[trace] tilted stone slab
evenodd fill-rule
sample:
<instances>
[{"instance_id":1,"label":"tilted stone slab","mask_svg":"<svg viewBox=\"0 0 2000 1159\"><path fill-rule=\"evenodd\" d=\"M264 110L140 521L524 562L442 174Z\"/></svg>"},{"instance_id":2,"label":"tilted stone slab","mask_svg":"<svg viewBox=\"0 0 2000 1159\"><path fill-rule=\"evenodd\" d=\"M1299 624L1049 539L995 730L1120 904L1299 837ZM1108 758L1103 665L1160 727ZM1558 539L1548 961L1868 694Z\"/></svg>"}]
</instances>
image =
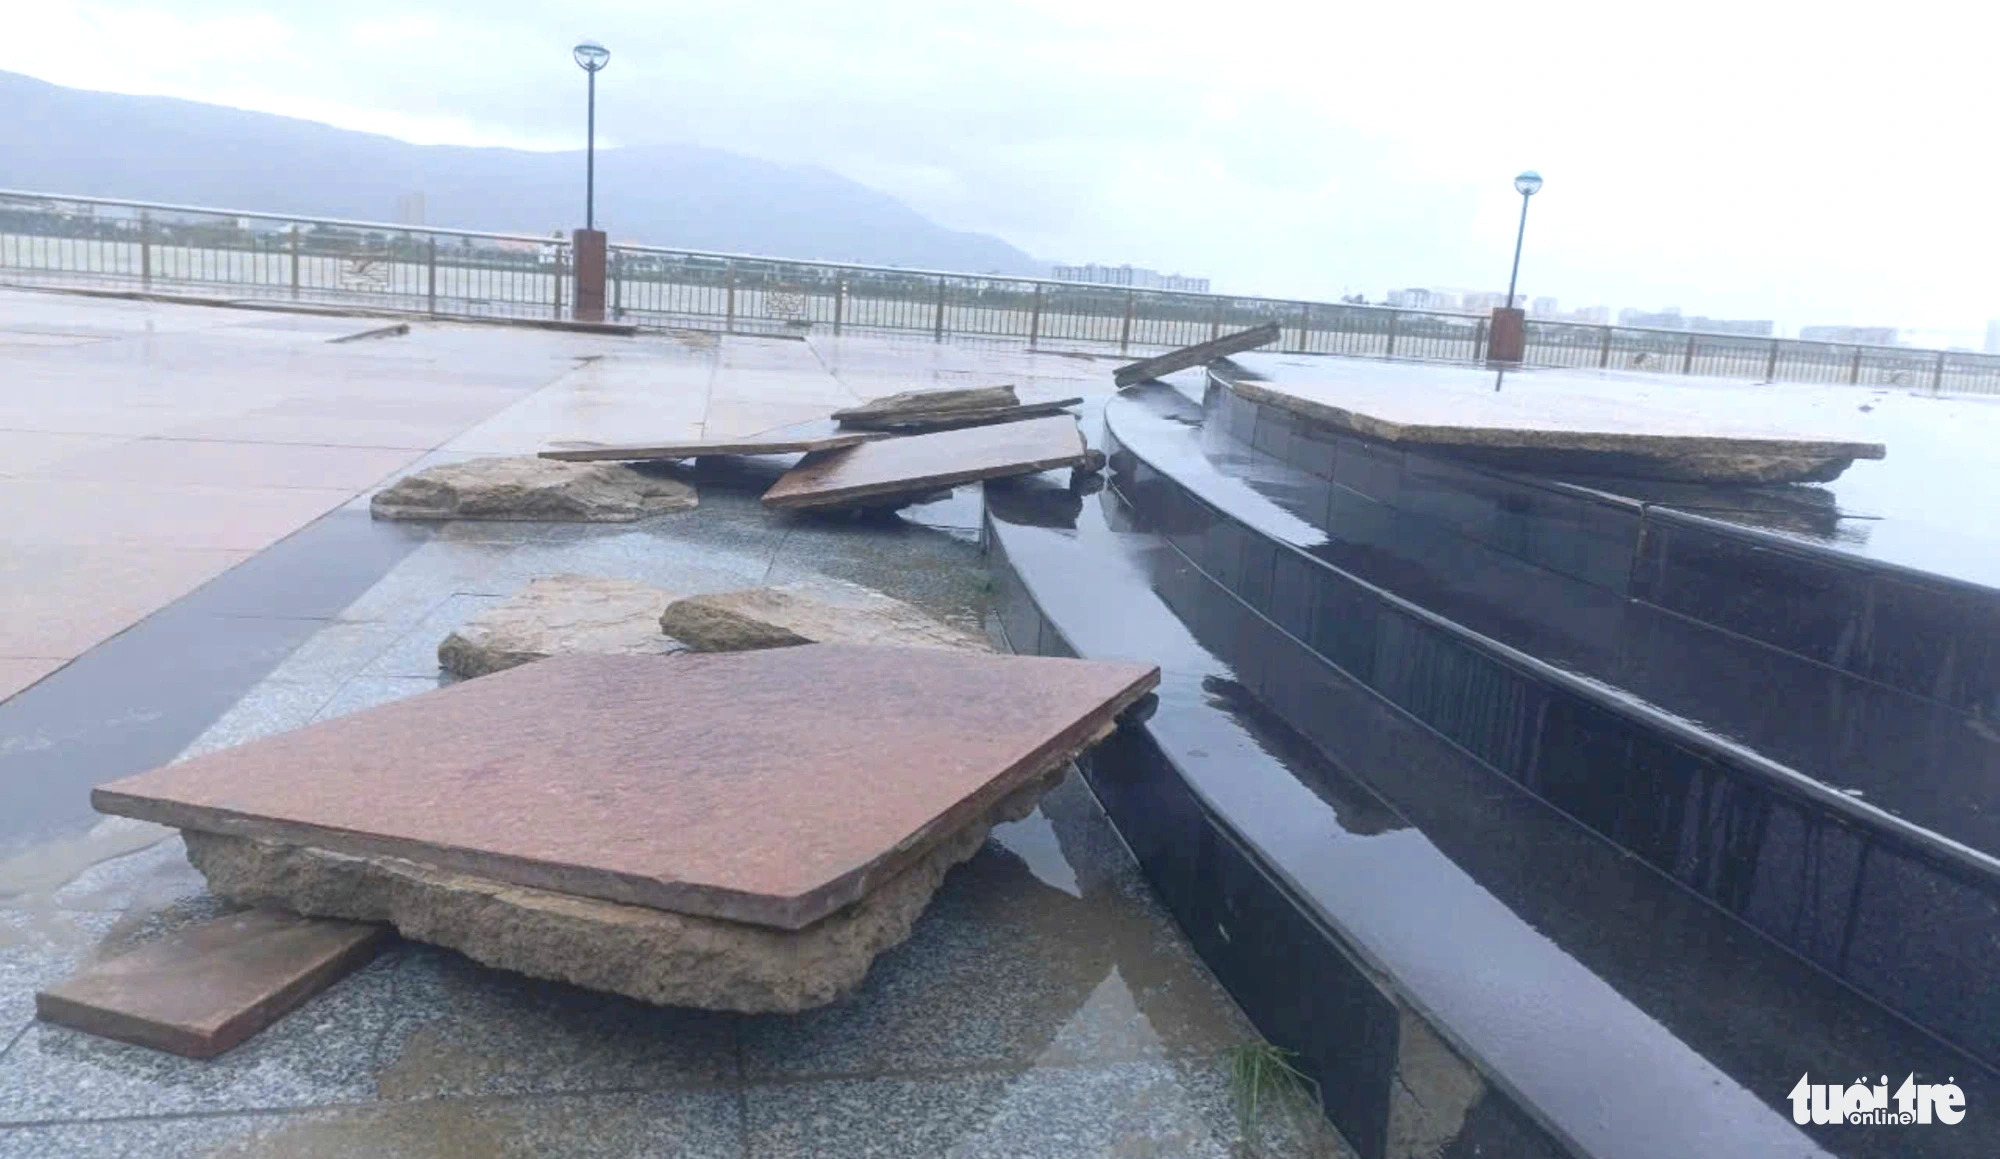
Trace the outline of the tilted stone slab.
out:
<instances>
[{"instance_id":1,"label":"tilted stone slab","mask_svg":"<svg viewBox=\"0 0 2000 1159\"><path fill-rule=\"evenodd\" d=\"M1206 342L1170 351L1164 354L1125 365L1114 370L1113 383L1120 388L1205 364L1237 353L1241 353L1276 341L1280 335L1279 323L1274 322L1221 336Z\"/></svg>"},{"instance_id":2,"label":"tilted stone slab","mask_svg":"<svg viewBox=\"0 0 2000 1159\"><path fill-rule=\"evenodd\" d=\"M441 668L460 677L476 677L556 655L587 654L659 655L675 650L675 642L660 635L660 619L674 595L651 585L610 577L562 575L536 578L511 599L485 609L447 635L437 649Z\"/></svg>"},{"instance_id":3,"label":"tilted stone slab","mask_svg":"<svg viewBox=\"0 0 2000 1159\"><path fill-rule=\"evenodd\" d=\"M503 520L623 522L694 508L699 503L695 489L684 482L619 463L565 463L533 456L490 457L433 467L409 475L374 495L370 512L378 519L423 520Z\"/></svg>"},{"instance_id":4,"label":"tilted stone slab","mask_svg":"<svg viewBox=\"0 0 2000 1159\"><path fill-rule=\"evenodd\" d=\"M397 857L510 884L785 929L801 929L860 899L1100 732L1159 681L1151 666L933 649L811 645L741 653L554 657L106 784L92 792L97 809L194 830L366 856Z\"/></svg>"},{"instance_id":5,"label":"tilted stone slab","mask_svg":"<svg viewBox=\"0 0 2000 1159\"><path fill-rule=\"evenodd\" d=\"M1542 386L1531 373L1506 378L1501 391L1492 390L1492 378L1453 368L1435 368L1421 384L1388 379L1408 371L1390 371L1382 381L1370 381L1366 368L1339 368L1339 377L1319 382L1291 376L1280 382L1231 377L1228 386L1242 397L1373 439L1518 470L1559 474L1596 474L1717 483L1828 482L1858 459L1881 459L1887 451L1882 444L1817 438L1740 428L1725 415L1691 414L1643 402Z\"/></svg>"},{"instance_id":6,"label":"tilted stone slab","mask_svg":"<svg viewBox=\"0 0 2000 1159\"><path fill-rule=\"evenodd\" d=\"M954 833L859 901L799 931L787 931L518 886L392 857L364 857L195 831L186 833L189 858L216 894L245 903L282 906L302 913L390 923L406 938L455 949L489 966L659 1004L751 1013L796 1012L834 1001L858 987L874 958L905 939L952 866L976 854L993 823L1025 817L1063 774L1060 766L1006 799L989 814Z\"/></svg>"},{"instance_id":7,"label":"tilted stone slab","mask_svg":"<svg viewBox=\"0 0 2000 1159\"><path fill-rule=\"evenodd\" d=\"M859 406L835 411L832 416L836 421L865 420L910 413L930 413L1015 406L1020 403L1013 386L1007 384L982 387L910 391L872 399Z\"/></svg>"},{"instance_id":8,"label":"tilted stone slab","mask_svg":"<svg viewBox=\"0 0 2000 1159\"><path fill-rule=\"evenodd\" d=\"M855 585L787 585L691 596L671 602L657 623L663 632L697 651L720 652L795 646L814 643L836 643L991 650L986 638L953 627L900 600Z\"/></svg>"},{"instance_id":9,"label":"tilted stone slab","mask_svg":"<svg viewBox=\"0 0 2000 1159\"><path fill-rule=\"evenodd\" d=\"M97 963L35 995L38 1018L105 1037L195 1058L212 1058L241 1043L372 958L389 933L383 926L309 919L265 909L226 916L177 931L122 956Z\"/></svg>"},{"instance_id":10,"label":"tilted stone slab","mask_svg":"<svg viewBox=\"0 0 2000 1159\"><path fill-rule=\"evenodd\" d=\"M562 445L538 453L540 458L566 462L687 460L709 456L741 455L745 456L786 454L833 450L857 444L879 436L866 430L813 437L777 437L753 436L732 440L701 440L665 443L622 445Z\"/></svg>"},{"instance_id":11,"label":"tilted stone slab","mask_svg":"<svg viewBox=\"0 0 2000 1159\"><path fill-rule=\"evenodd\" d=\"M973 481L1014 476L1082 464L1088 453L1077 422L1067 414L1025 421L936 432L865 443L804 462L781 477L762 497L764 505L781 509L836 508L879 504Z\"/></svg>"},{"instance_id":12,"label":"tilted stone slab","mask_svg":"<svg viewBox=\"0 0 2000 1159\"><path fill-rule=\"evenodd\" d=\"M904 434L1017 421L1056 414L1083 402L1081 396L1010 406L905 413L838 420L843 428Z\"/></svg>"}]
</instances>

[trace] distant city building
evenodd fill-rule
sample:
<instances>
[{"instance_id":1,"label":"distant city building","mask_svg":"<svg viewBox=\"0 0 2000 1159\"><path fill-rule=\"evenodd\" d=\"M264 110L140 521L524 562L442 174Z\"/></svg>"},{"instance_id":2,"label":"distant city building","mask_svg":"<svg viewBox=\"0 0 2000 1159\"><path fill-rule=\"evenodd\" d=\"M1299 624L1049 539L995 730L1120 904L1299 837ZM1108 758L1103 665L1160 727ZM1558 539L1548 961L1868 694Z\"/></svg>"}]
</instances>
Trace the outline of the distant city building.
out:
<instances>
[{"instance_id":1,"label":"distant city building","mask_svg":"<svg viewBox=\"0 0 2000 1159\"><path fill-rule=\"evenodd\" d=\"M1211 279L1178 275L1164 275L1154 270L1127 265L1111 266L1090 263L1082 265L1058 265L1053 268L1052 277L1059 281L1181 292L1208 293Z\"/></svg>"},{"instance_id":2,"label":"distant city building","mask_svg":"<svg viewBox=\"0 0 2000 1159\"><path fill-rule=\"evenodd\" d=\"M1508 295L1503 292L1466 292L1460 296L1460 309L1468 313L1487 313L1493 309L1506 306ZM1521 296L1516 295L1517 302Z\"/></svg>"},{"instance_id":3,"label":"distant city building","mask_svg":"<svg viewBox=\"0 0 2000 1159\"><path fill-rule=\"evenodd\" d=\"M1697 316L1688 321L1686 328L1692 331L1715 334L1769 337L1775 333L1774 320L1743 320L1721 319Z\"/></svg>"},{"instance_id":4,"label":"distant city building","mask_svg":"<svg viewBox=\"0 0 2000 1159\"><path fill-rule=\"evenodd\" d=\"M1657 312L1649 312L1631 308L1622 309L1618 315L1618 321L1620 326L1661 329L1686 329L1686 321L1678 307L1667 307Z\"/></svg>"},{"instance_id":5,"label":"distant city building","mask_svg":"<svg viewBox=\"0 0 2000 1159\"><path fill-rule=\"evenodd\" d=\"M1528 305L1528 313L1538 317L1551 318L1558 316L1560 312L1558 299L1550 296L1541 296L1533 299Z\"/></svg>"},{"instance_id":6,"label":"distant city building","mask_svg":"<svg viewBox=\"0 0 2000 1159\"><path fill-rule=\"evenodd\" d=\"M1893 346L1898 344L1898 329L1894 327L1881 327L1830 325L1826 326L1807 326L1800 329L1799 338L1804 341L1867 345Z\"/></svg>"},{"instance_id":7,"label":"distant city building","mask_svg":"<svg viewBox=\"0 0 2000 1159\"><path fill-rule=\"evenodd\" d=\"M1453 291L1421 288L1407 288L1389 291L1386 300L1389 306L1407 309L1446 311L1459 309L1459 295Z\"/></svg>"},{"instance_id":8,"label":"distant city building","mask_svg":"<svg viewBox=\"0 0 2000 1159\"><path fill-rule=\"evenodd\" d=\"M1608 324L1611 319L1611 308L1607 305L1596 305L1577 309L1570 314L1575 321L1600 325Z\"/></svg>"},{"instance_id":9,"label":"distant city building","mask_svg":"<svg viewBox=\"0 0 2000 1159\"><path fill-rule=\"evenodd\" d=\"M2000 320L1993 320L1988 322L1984 344L1984 352L1990 354L2000 354Z\"/></svg>"},{"instance_id":10,"label":"distant city building","mask_svg":"<svg viewBox=\"0 0 2000 1159\"><path fill-rule=\"evenodd\" d=\"M414 191L397 196L395 201L394 214L394 221L399 224L410 225L425 225L426 202L424 192Z\"/></svg>"}]
</instances>

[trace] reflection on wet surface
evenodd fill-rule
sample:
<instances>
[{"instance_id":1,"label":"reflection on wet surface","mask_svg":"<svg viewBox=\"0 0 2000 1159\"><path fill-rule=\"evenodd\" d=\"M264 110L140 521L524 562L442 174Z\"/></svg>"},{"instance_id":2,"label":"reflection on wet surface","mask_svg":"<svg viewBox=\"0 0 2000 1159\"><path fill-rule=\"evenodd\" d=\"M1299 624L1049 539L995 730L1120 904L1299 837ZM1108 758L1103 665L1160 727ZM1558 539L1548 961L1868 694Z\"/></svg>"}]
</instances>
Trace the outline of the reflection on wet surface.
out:
<instances>
[{"instance_id":1,"label":"reflection on wet surface","mask_svg":"<svg viewBox=\"0 0 2000 1159\"><path fill-rule=\"evenodd\" d=\"M998 612L1012 641L1112 659L1149 647L1165 668L1160 708L1142 735L1127 730L1090 763L1093 784L1183 929L1269 1034L1300 1052L1336 1090L1365 1091L1382 1073L1363 1044L1399 1040L1397 1011L1368 1006L1379 979L1420 1008L1531 1107L1593 1154L1812 1154L1812 1144L1791 1125L1784 1094L1804 1071L1905 1067L1956 1077L2000 1098L1991 1075L1733 920L1668 877L1509 783L1456 744L1321 664L1154 534L1118 491L1136 481L1113 447L1114 485L1063 530L994 520ZM1901 1156L1903 1138L1820 1128L1812 1140L1839 1154ZM1364 1150L1370 1146L1368 1104L1328 1107ZM1939 1140L1935 1154L1984 1155L1992 1148L1992 1132ZM1494 1129L1492 1093L1466 1116L1467 1131ZM1609 1094L1633 1086L1680 1092L1639 1104ZM1282 880L1312 916L1295 916L1267 883ZM1771 847L1799 840L1776 816L1763 834ZM1348 991L1341 977L1356 957L1371 967ZM1239 845L1255 852L1256 868L1230 860ZM1203 830L1203 817L1218 817L1226 839ZM1323 949L1329 928L1342 950Z\"/></svg>"}]
</instances>

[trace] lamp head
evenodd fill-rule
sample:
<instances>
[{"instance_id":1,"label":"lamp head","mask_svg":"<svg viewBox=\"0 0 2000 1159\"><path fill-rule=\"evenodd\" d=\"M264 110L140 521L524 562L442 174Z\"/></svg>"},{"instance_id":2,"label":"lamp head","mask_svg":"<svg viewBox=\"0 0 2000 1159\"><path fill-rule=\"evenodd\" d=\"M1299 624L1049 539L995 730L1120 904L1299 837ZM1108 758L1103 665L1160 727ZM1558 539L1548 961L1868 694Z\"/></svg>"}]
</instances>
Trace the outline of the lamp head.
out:
<instances>
[{"instance_id":1,"label":"lamp head","mask_svg":"<svg viewBox=\"0 0 2000 1159\"><path fill-rule=\"evenodd\" d=\"M609 50L594 41L584 41L573 48L573 58L578 66L591 73L601 70L608 62L610 55Z\"/></svg>"},{"instance_id":2,"label":"lamp head","mask_svg":"<svg viewBox=\"0 0 2000 1159\"><path fill-rule=\"evenodd\" d=\"M1516 191L1524 196L1531 196L1542 188L1543 178L1535 170L1527 170L1519 174L1514 180L1514 187Z\"/></svg>"}]
</instances>

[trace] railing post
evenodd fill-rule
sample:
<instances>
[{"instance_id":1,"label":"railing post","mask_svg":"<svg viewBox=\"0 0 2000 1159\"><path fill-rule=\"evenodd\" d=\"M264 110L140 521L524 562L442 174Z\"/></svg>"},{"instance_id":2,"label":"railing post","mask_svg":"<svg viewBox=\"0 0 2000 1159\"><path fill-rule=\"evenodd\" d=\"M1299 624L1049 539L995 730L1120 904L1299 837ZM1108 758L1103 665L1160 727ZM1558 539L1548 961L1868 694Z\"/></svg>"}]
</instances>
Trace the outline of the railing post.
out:
<instances>
[{"instance_id":1,"label":"railing post","mask_svg":"<svg viewBox=\"0 0 2000 1159\"><path fill-rule=\"evenodd\" d=\"M1858 384L1864 348L1860 345L1856 345L1851 363L1848 381L1850 385Z\"/></svg>"},{"instance_id":2,"label":"railing post","mask_svg":"<svg viewBox=\"0 0 2000 1159\"><path fill-rule=\"evenodd\" d=\"M552 296L552 317L561 321L563 314L563 286L567 276L567 265L564 247L560 243L555 247L554 276L554 284Z\"/></svg>"},{"instance_id":3,"label":"railing post","mask_svg":"<svg viewBox=\"0 0 2000 1159\"><path fill-rule=\"evenodd\" d=\"M1781 340L1774 338L1771 343L1768 359L1765 379L1766 383L1772 383L1776 381L1776 372L1781 350Z\"/></svg>"},{"instance_id":4,"label":"railing post","mask_svg":"<svg viewBox=\"0 0 2000 1159\"><path fill-rule=\"evenodd\" d=\"M1393 359L1400 311L1391 310L1388 316L1384 357Z\"/></svg>"},{"instance_id":5,"label":"railing post","mask_svg":"<svg viewBox=\"0 0 2000 1159\"><path fill-rule=\"evenodd\" d=\"M427 240L426 269L426 283L427 313L433 316L437 315L437 239L435 234L430 234Z\"/></svg>"},{"instance_id":6,"label":"railing post","mask_svg":"<svg viewBox=\"0 0 2000 1159\"><path fill-rule=\"evenodd\" d=\"M934 309L934 341L941 343L944 335L946 299L946 277L940 276L937 282L937 291Z\"/></svg>"},{"instance_id":7,"label":"railing post","mask_svg":"<svg viewBox=\"0 0 2000 1159\"><path fill-rule=\"evenodd\" d=\"M1690 332L1686 345L1681 373L1685 375L1690 374L1696 351L1696 335Z\"/></svg>"},{"instance_id":8,"label":"railing post","mask_svg":"<svg viewBox=\"0 0 2000 1159\"><path fill-rule=\"evenodd\" d=\"M1300 302L1299 339L1296 350L1302 353L1310 351L1308 338L1310 326L1311 307L1310 303Z\"/></svg>"},{"instance_id":9,"label":"railing post","mask_svg":"<svg viewBox=\"0 0 2000 1159\"><path fill-rule=\"evenodd\" d=\"M622 251L612 251L609 255L609 271L612 299L612 316L614 320L622 320L623 315L622 294Z\"/></svg>"},{"instance_id":10,"label":"railing post","mask_svg":"<svg viewBox=\"0 0 2000 1159\"><path fill-rule=\"evenodd\" d=\"M1608 325L1604 327L1600 345L1600 355L1598 365L1600 369L1608 368L1613 339L1613 328Z\"/></svg>"},{"instance_id":11,"label":"railing post","mask_svg":"<svg viewBox=\"0 0 2000 1159\"><path fill-rule=\"evenodd\" d=\"M1934 369L1932 388L1933 394L1941 394L1946 358L1946 353L1943 349L1937 352Z\"/></svg>"},{"instance_id":12,"label":"railing post","mask_svg":"<svg viewBox=\"0 0 2000 1159\"><path fill-rule=\"evenodd\" d=\"M1220 299L1217 299L1213 306L1209 340L1213 341L1221 336L1223 305Z\"/></svg>"},{"instance_id":13,"label":"railing post","mask_svg":"<svg viewBox=\"0 0 2000 1159\"><path fill-rule=\"evenodd\" d=\"M843 275L836 278L833 325L834 335L839 335L842 329L844 316L844 306L847 293L847 280Z\"/></svg>"},{"instance_id":14,"label":"railing post","mask_svg":"<svg viewBox=\"0 0 2000 1159\"><path fill-rule=\"evenodd\" d=\"M726 302L725 323L725 333L733 333L736 310L736 273L732 264L725 272Z\"/></svg>"},{"instance_id":15,"label":"railing post","mask_svg":"<svg viewBox=\"0 0 2000 1159\"><path fill-rule=\"evenodd\" d=\"M1030 349L1034 349L1038 344L1040 324L1042 317L1044 298L1044 284L1036 283L1034 288L1029 331L1028 342Z\"/></svg>"},{"instance_id":16,"label":"railing post","mask_svg":"<svg viewBox=\"0 0 2000 1159\"><path fill-rule=\"evenodd\" d=\"M149 291L152 283L151 222L148 213L141 212L140 217L141 251L141 267L142 289Z\"/></svg>"},{"instance_id":17,"label":"railing post","mask_svg":"<svg viewBox=\"0 0 2000 1159\"><path fill-rule=\"evenodd\" d=\"M1119 342L1119 347L1121 355L1128 352L1136 301L1136 291L1128 288Z\"/></svg>"},{"instance_id":18,"label":"railing post","mask_svg":"<svg viewBox=\"0 0 2000 1159\"><path fill-rule=\"evenodd\" d=\"M290 256L290 296L294 301L300 297L302 242L302 231L298 223L291 225L289 242Z\"/></svg>"},{"instance_id":19,"label":"railing post","mask_svg":"<svg viewBox=\"0 0 2000 1159\"><path fill-rule=\"evenodd\" d=\"M1488 318L1481 316L1476 321L1473 356L1472 361L1476 363L1483 361L1487 340Z\"/></svg>"}]
</instances>

